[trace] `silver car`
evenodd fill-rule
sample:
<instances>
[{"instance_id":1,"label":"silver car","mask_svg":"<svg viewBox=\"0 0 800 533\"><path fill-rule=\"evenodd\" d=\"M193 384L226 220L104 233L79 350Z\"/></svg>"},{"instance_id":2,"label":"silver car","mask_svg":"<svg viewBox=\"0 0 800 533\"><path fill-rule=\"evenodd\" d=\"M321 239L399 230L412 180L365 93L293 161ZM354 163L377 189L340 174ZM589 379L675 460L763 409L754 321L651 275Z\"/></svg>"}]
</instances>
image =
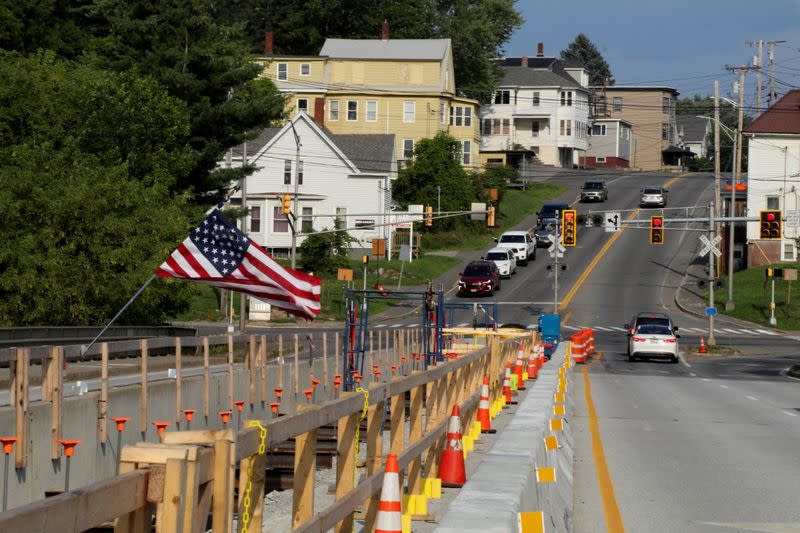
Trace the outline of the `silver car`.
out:
<instances>
[{"instance_id":1,"label":"silver car","mask_svg":"<svg viewBox=\"0 0 800 533\"><path fill-rule=\"evenodd\" d=\"M640 203L640 207L651 207L649 206L665 207L667 203L667 195L668 191L659 186L650 186L642 188Z\"/></svg>"}]
</instances>

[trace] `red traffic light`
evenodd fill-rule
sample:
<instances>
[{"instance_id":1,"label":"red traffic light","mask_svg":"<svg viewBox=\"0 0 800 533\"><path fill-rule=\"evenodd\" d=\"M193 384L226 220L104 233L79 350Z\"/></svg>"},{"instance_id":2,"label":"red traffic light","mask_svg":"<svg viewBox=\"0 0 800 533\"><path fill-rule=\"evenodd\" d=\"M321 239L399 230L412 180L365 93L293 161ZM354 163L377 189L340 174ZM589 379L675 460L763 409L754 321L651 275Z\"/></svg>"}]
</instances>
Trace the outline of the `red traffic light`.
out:
<instances>
[{"instance_id":1,"label":"red traffic light","mask_svg":"<svg viewBox=\"0 0 800 533\"><path fill-rule=\"evenodd\" d=\"M767 213L766 216L767 221L771 221L770 222L775 220L775 216L774 213Z\"/></svg>"},{"instance_id":2,"label":"red traffic light","mask_svg":"<svg viewBox=\"0 0 800 533\"><path fill-rule=\"evenodd\" d=\"M574 217L574 213L569 211L566 211L564 215L565 220L570 222L572 221Z\"/></svg>"},{"instance_id":3,"label":"red traffic light","mask_svg":"<svg viewBox=\"0 0 800 533\"><path fill-rule=\"evenodd\" d=\"M662 219L657 217L653 217L652 222L653 226L660 227L662 224Z\"/></svg>"}]
</instances>

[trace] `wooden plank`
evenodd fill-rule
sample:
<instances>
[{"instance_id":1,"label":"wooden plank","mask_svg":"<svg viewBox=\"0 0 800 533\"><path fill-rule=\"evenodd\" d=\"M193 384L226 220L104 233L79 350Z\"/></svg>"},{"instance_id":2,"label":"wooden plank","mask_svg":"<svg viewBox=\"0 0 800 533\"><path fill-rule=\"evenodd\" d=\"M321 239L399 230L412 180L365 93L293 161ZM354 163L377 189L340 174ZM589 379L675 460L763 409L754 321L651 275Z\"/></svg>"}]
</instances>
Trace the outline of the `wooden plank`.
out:
<instances>
[{"instance_id":1,"label":"wooden plank","mask_svg":"<svg viewBox=\"0 0 800 533\"><path fill-rule=\"evenodd\" d=\"M120 516L133 512L145 506L149 471L141 469L95 483L76 490L14 508L0 515L0 531L9 532L64 533L84 531Z\"/></svg>"},{"instance_id":2,"label":"wooden plank","mask_svg":"<svg viewBox=\"0 0 800 533\"><path fill-rule=\"evenodd\" d=\"M28 348L16 348L16 360L10 364L11 379L10 384L10 398L15 410L15 429L18 440L15 447L15 468L24 468L27 464L28 432L28 403L29 399L28 392L28 377L29 365Z\"/></svg>"},{"instance_id":3,"label":"wooden plank","mask_svg":"<svg viewBox=\"0 0 800 533\"><path fill-rule=\"evenodd\" d=\"M336 332L334 335L334 374L342 372L342 379L344 379L343 369L340 365L339 361L340 351L340 333Z\"/></svg>"},{"instance_id":4,"label":"wooden plank","mask_svg":"<svg viewBox=\"0 0 800 533\"><path fill-rule=\"evenodd\" d=\"M233 351L233 347L234 343L232 335L228 335L228 392L228 400L227 405L229 407L233 405L234 397L233 398L234 390Z\"/></svg>"},{"instance_id":5,"label":"wooden plank","mask_svg":"<svg viewBox=\"0 0 800 533\"><path fill-rule=\"evenodd\" d=\"M231 439L218 439L213 441L215 458L212 512L212 533L231 533L233 520L234 500L233 492L235 476L235 447Z\"/></svg>"},{"instance_id":6,"label":"wooden plank","mask_svg":"<svg viewBox=\"0 0 800 533\"><path fill-rule=\"evenodd\" d=\"M209 376L210 358L208 338L204 336L203 341L203 381L204 379L203 388L204 392L203 413L205 418L208 420L210 407L210 374Z\"/></svg>"},{"instance_id":7,"label":"wooden plank","mask_svg":"<svg viewBox=\"0 0 800 533\"><path fill-rule=\"evenodd\" d=\"M255 402L255 378L256 356L256 349L255 336L251 335L248 339L246 359L246 365L248 372L248 376L249 380L248 385L248 402L252 408Z\"/></svg>"},{"instance_id":8,"label":"wooden plank","mask_svg":"<svg viewBox=\"0 0 800 533\"><path fill-rule=\"evenodd\" d=\"M369 406L367 414L367 432L366 439L367 449L366 464L368 476L373 474L382 470L383 437L382 427L384 416L384 402L382 401ZM374 495L368 499L366 507L364 531L370 532L374 530L378 510L379 496ZM382 337L379 331L379 340Z\"/></svg>"},{"instance_id":9,"label":"wooden plank","mask_svg":"<svg viewBox=\"0 0 800 533\"><path fill-rule=\"evenodd\" d=\"M294 346L294 374L293 378L294 386L294 395L296 401L299 396L300 392L299 379L299 338L298 334L293 334Z\"/></svg>"},{"instance_id":10,"label":"wooden plank","mask_svg":"<svg viewBox=\"0 0 800 533\"><path fill-rule=\"evenodd\" d=\"M260 402L263 404L268 401L267 392L267 372L266 368L267 354L267 338L265 334L260 337L259 363L260 377Z\"/></svg>"},{"instance_id":11,"label":"wooden plank","mask_svg":"<svg viewBox=\"0 0 800 533\"><path fill-rule=\"evenodd\" d=\"M185 502L187 489L188 463L187 459L189 451L187 450L182 458L170 458L166 460L166 475L164 483L164 494L163 501L159 506L160 510L159 515L160 521L157 525L156 530L170 533L182 531L185 520L191 522L193 517L185 515Z\"/></svg>"},{"instance_id":12,"label":"wooden plank","mask_svg":"<svg viewBox=\"0 0 800 533\"><path fill-rule=\"evenodd\" d=\"M355 435L358 422L358 413L353 413L338 420L337 444L336 500L340 500L352 490L355 484ZM350 511L335 525L335 533L353 533L353 512L356 507L352 507ZM341 396L361 400L361 395L353 392L345 392Z\"/></svg>"},{"instance_id":13,"label":"wooden plank","mask_svg":"<svg viewBox=\"0 0 800 533\"><path fill-rule=\"evenodd\" d=\"M419 386L411 390L409 406L409 443L413 444L420 440L422 436L423 398L424 386ZM408 488L409 494L423 494L423 481L421 477L421 459L419 455L410 462L408 472ZM417 373L423 372L418 370Z\"/></svg>"},{"instance_id":14,"label":"wooden plank","mask_svg":"<svg viewBox=\"0 0 800 533\"><path fill-rule=\"evenodd\" d=\"M50 401L51 413L51 442L50 459L58 459L61 455L62 447L57 441L62 438L63 410L63 351L61 347L54 346L51 350L51 357L47 359L46 374L46 381L47 397Z\"/></svg>"},{"instance_id":15,"label":"wooden plank","mask_svg":"<svg viewBox=\"0 0 800 533\"><path fill-rule=\"evenodd\" d=\"M323 386L326 393L329 389L329 379L328 356L327 332L322 332L323 354Z\"/></svg>"},{"instance_id":16,"label":"wooden plank","mask_svg":"<svg viewBox=\"0 0 800 533\"><path fill-rule=\"evenodd\" d=\"M97 421L99 432L99 442L103 444L108 442L108 422L107 418L108 414L108 358L109 360L108 344L104 342L101 345L101 373L100 382L101 386L100 397L98 401L98 414Z\"/></svg>"},{"instance_id":17,"label":"wooden plank","mask_svg":"<svg viewBox=\"0 0 800 533\"><path fill-rule=\"evenodd\" d=\"M391 396L390 402L390 453L400 455L404 447L404 425L405 403L405 392ZM401 495L403 494L404 480L404 473L402 468L399 473L400 491ZM394 380L402 380L403 378L398 377Z\"/></svg>"},{"instance_id":18,"label":"wooden plank","mask_svg":"<svg viewBox=\"0 0 800 533\"><path fill-rule=\"evenodd\" d=\"M284 374L283 369L284 360L283 357L283 336L279 334L278 339L278 387L283 387L284 380L283 375Z\"/></svg>"},{"instance_id":19,"label":"wooden plank","mask_svg":"<svg viewBox=\"0 0 800 533\"><path fill-rule=\"evenodd\" d=\"M175 391L175 418L177 426L180 427L182 411L182 358L181 339L176 336L174 345L175 351L176 388Z\"/></svg>"},{"instance_id":20,"label":"wooden plank","mask_svg":"<svg viewBox=\"0 0 800 533\"><path fill-rule=\"evenodd\" d=\"M317 431L314 430L295 437L292 513L292 529L296 528L310 519L314 512L314 474L316 467ZM305 410L307 404L302 404L297 407L299 412Z\"/></svg>"},{"instance_id":21,"label":"wooden plank","mask_svg":"<svg viewBox=\"0 0 800 533\"><path fill-rule=\"evenodd\" d=\"M148 384L148 354L149 352L147 339L141 339L139 344L140 350L140 401L140 432L145 435L148 428Z\"/></svg>"}]
</instances>

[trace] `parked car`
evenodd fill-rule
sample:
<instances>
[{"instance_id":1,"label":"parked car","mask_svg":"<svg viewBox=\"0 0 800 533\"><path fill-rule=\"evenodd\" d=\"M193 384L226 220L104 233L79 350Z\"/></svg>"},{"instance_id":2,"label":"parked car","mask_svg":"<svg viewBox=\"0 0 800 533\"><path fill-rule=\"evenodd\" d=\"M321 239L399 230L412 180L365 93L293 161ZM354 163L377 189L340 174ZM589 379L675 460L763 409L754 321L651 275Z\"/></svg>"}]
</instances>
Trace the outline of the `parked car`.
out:
<instances>
[{"instance_id":1,"label":"parked car","mask_svg":"<svg viewBox=\"0 0 800 533\"><path fill-rule=\"evenodd\" d=\"M494 262L498 268L501 276L509 278L516 272L517 263L516 256L507 248L494 247L487 251L483 258L484 260Z\"/></svg>"},{"instance_id":2,"label":"parked car","mask_svg":"<svg viewBox=\"0 0 800 533\"><path fill-rule=\"evenodd\" d=\"M667 203L667 195L668 191L659 186L647 186L642 189L640 203L640 207L648 207L650 206L665 207Z\"/></svg>"},{"instance_id":3,"label":"parked car","mask_svg":"<svg viewBox=\"0 0 800 533\"><path fill-rule=\"evenodd\" d=\"M496 264L492 261L471 261L460 275L457 294L460 296L483 294L493 295L495 291L500 290L501 283L499 271Z\"/></svg>"},{"instance_id":4,"label":"parked car","mask_svg":"<svg viewBox=\"0 0 800 533\"><path fill-rule=\"evenodd\" d=\"M668 357L672 363L678 363L678 341L679 335L675 334L671 328L665 325L655 324L642 324L637 327L634 332L629 338L628 355L629 361L635 361L637 357Z\"/></svg>"},{"instance_id":5,"label":"parked car","mask_svg":"<svg viewBox=\"0 0 800 533\"><path fill-rule=\"evenodd\" d=\"M536 240L536 236L526 231L507 231L496 240L497 244L496 248L502 248L510 250L515 256L519 264L527 264L528 260L535 260L537 247Z\"/></svg>"},{"instance_id":6,"label":"parked car","mask_svg":"<svg viewBox=\"0 0 800 533\"><path fill-rule=\"evenodd\" d=\"M580 198L581 202L596 201L602 202L608 200L608 189L604 180L590 180L585 182L580 191Z\"/></svg>"}]
</instances>

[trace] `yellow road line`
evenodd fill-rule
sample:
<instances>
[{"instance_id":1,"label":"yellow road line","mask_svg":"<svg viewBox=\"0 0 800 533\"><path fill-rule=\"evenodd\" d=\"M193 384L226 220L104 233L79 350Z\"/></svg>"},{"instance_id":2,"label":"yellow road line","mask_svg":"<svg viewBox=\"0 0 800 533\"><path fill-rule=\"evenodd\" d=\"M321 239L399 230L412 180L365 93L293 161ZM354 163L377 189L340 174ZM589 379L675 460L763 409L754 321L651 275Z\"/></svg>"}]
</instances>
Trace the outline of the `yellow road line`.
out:
<instances>
[{"instance_id":1,"label":"yellow road line","mask_svg":"<svg viewBox=\"0 0 800 533\"><path fill-rule=\"evenodd\" d=\"M585 398L588 414L588 423L591 435L592 448L600 494L604 510L606 526L608 533L624 533L624 526L606 461L595 408L591 394L591 385L587 367L583 366L582 370L585 386Z\"/></svg>"},{"instance_id":2,"label":"yellow road line","mask_svg":"<svg viewBox=\"0 0 800 533\"><path fill-rule=\"evenodd\" d=\"M565 309L566 307L601 259L626 228L622 225L619 230L612 236L595 256L581 275L563 299L560 305L560 309ZM690 174L686 173L674 177L670 179L661 186L667 188L678 180ZM638 214L639 209L635 209L625 220L631 220Z\"/></svg>"}]
</instances>

